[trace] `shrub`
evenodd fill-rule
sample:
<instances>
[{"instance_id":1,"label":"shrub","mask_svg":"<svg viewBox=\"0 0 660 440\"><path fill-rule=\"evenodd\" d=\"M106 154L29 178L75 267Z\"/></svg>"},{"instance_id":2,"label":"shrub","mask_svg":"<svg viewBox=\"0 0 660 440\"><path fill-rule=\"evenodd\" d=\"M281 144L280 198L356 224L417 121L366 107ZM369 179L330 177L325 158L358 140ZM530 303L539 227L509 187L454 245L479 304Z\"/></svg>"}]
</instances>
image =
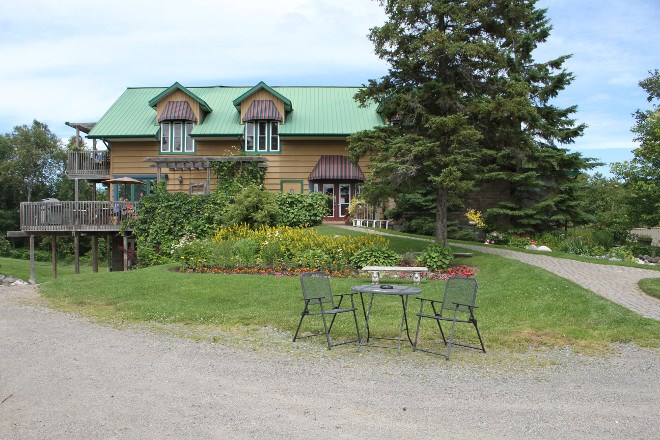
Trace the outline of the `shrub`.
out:
<instances>
[{"instance_id":1,"label":"shrub","mask_svg":"<svg viewBox=\"0 0 660 440\"><path fill-rule=\"evenodd\" d=\"M323 268L327 266L331 261L328 255L321 250L317 249L309 249L294 257L294 263L300 267L318 270Z\"/></svg>"},{"instance_id":2,"label":"shrub","mask_svg":"<svg viewBox=\"0 0 660 440\"><path fill-rule=\"evenodd\" d=\"M480 241L479 237L479 233L472 229L460 227L456 227L449 231L448 229L448 235L450 239L460 240L467 241Z\"/></svg>"},{"instance_id":3,"label":"shrub","mask_svg":"<svg viewBox=\"0 0 660 440\"><path fill-rule=\"evenodd\" d=\"M259 252L260 248L259 244L254 240L249 238L245 238L235 242L232 247L234 256L241 265L253 265Z\"/></svg>"},{"instance_id":4,"label":"shrub","mask_svg":"<svg viewBox=\"0 0 660 440\"><path fill-rule=\"evenodd\" d=\"M384 246L372 246L360 250L354 253L349 262L355 267L360 268L366 266L376 265L377 266L394 266L399 262L400 256L395 252Z\"/></svg>"},{"instance_id":5,"label":"shrub","mask_svg":"<svg viewBox=\"0 0 660 440\"><path fill-rule=\"evenodd\" d=\"M510 246L524 249L526 246L530 245L530 239L526 237L511 237L509 240L509 244Z\"/></svg>"},{"instance_id":6,"label":"shrub","mask_svg":"<svg viewBox=\"0 0 660 440\"><path fill-rule=\"evenodd\" d=\"M435 271L447 269L450 265L453 259L453 254L451 248L442 246L436 243L434 243L425 248L417 259L418 264L428 267L430 271Z\"/></svg>"},{"instance_id":7,"label":"shrub","mask_svg":"<svg viewBox=\"0 0 660 440\"><path fill-rule=\"evenodd\" d=\"M0 256L8 256L9 254L12 249L11 243L6 238L2 237L0 237Z\"/></svg>"},{"instance_id":8,"label":"shrub","mask_svg":"<svg viewBox=\"0 0 660 440\"><path fill-rule=\"evenodd\" d=\"M411 219L407 224L406 222L405 231L407 232L420 235L434 236L435 232L435 220L432 218L420 216Z\"/></svg>"},{"instance_id":9,"label":"shrub","mask_svg":"<svg viewBox=\"0 0 660 440\"><path fill-rule=\"evenodd\" d=\"M280 213L280 209L276 200L276 195L257 185L249 185L236 194L233 202L224 207L221 218L223 224L227 225L238 224L247 224L255 227L264 226L271 226L277 224Z\"/></svg>"},{"instance_id":10,"label":"shrub","mask_svg":"<svg viewBox=\"0 0 660 440\"><path fill-rule=\"evenodd\" d=\"M280 213L278 224L283 226L298 227L305 227L319 225L322 223L322 219L327 215L328 208L327 203L327 196L320 192L309 194L278 194L276 198Z\"/></svg>"},{"instance_id":11,"label":"shrub","mask_svg":"<svg viewBox=\"0 0 660 440\"><path fill-rule=\"evenodd\" d=\"M486 234L486 243L491 244L507 244L508 242L508 237L505 235L501 233L494 231Z\"/></svg>"}]
</instances>

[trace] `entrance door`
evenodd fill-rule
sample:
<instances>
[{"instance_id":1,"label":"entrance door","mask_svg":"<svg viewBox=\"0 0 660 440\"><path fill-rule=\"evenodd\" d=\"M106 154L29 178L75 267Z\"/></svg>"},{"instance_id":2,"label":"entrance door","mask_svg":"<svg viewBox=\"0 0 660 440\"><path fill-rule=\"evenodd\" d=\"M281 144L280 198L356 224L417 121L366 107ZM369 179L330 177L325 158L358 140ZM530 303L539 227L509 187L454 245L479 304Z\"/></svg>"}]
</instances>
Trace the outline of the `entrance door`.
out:
<instances>
[{"instance_id":1,"label":"entrance door","mask_svg":"<svg viewBox=\"0 0 660 440\"><path fill-rule=\"evenodd\" d=\"M336 219L337 208L336 204L335 189L335 184L323 184L323 192L328 198L328 219L332 219L332 220Z\"/></svg>"},{"instance_id":2,"label":"entrance door","mask_svg":"<svg viewBox=\"0 0 660 440\"><path fill-rule=\"evenodd\" d=\"M314 183L312 189L313 192L317 192L322 191L325 195L329 196L328 202L328 209L329 215L323 219L329 221L342 221L348 213L348 209L355 190L355 184L346 182L324 182L322 183Z\"/></svg>"}]
</instances>

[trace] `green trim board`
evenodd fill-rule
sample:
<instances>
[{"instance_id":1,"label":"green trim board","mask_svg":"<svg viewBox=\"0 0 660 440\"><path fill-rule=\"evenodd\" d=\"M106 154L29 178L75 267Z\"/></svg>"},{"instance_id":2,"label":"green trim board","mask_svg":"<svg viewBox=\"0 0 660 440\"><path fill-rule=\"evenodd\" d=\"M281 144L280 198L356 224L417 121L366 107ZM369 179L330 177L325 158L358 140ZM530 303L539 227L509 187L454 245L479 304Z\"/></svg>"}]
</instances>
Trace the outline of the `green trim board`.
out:
<instances>
[{"instance_id":1,"label":"green trim board","mask_svg":"<svg viewBox=\"0 0 660 440\"><path fill-rule=\"evenodd\" d=\"M178 90L186 94L199 103L201 108L207 112L211 114L212 110L204 100L200 98L195 94L188 89L177 82L175 83L153 98L148 102L149 106L154 107L165 97L174 91Z\"/></svg>"},{"instance_id":2,"label":"green trim board","mask_svg":"<svg viewBox=\"0 0 660 440\"><path fill-rule=\"evenodd\" d=\"M304 194L304 180L296 179L292 180L281 180L280 183L280 192L283 193L284 191L283 187L285 183L299 183L300 185L300 194Z\"/></svg>"},{"instance_id":3,"label":"green trim board","mask_svg":"<svg viewBox=\"0 0 660 440\"><path fill-rule=\"evenodd\" d=\"M237 98L232 101L233 105L239 110L242 102L250 96L257 92L261 90L265 90L273 95L279 99L282 100L285 106L285 111L290 113L293 109L291 100L284 96L280 93L272 88L262 81L247 91Z\"/></svg>"}]
</instances>

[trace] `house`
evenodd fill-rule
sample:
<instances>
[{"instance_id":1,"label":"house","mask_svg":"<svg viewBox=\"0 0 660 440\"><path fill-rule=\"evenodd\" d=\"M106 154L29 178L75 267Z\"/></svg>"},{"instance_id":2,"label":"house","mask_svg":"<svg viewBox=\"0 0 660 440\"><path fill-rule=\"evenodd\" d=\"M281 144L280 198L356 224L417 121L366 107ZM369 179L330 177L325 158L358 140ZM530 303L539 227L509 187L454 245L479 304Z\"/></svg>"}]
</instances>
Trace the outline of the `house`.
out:
<instances>
[{"instance_id":1,"label":"house","mask_svg":"<svg viewBox=\"0 0 660 440\"><path fill-rule=\"evenodd\" d=\"M350 134L385 124L375 104L362 107L353 98L359 87L273 87L261 82L251 87L188 87L175 83L169 87L128 88L96 123L66 123L92 140L92 150L69 152L67 175L76 181L76 201L46 201L21 204L21 231L14 231L13 236L29 236L33 257L34 235L51 235L54 256L56 248L56 235L73 235L76 243L80 234L92 235L93 271L98 270L97 245L98 236L107 235L109 250L108 268L127 268L131 231L121 231L121 220L136 213L141 195L150 192L157 182L164 181L168 191L183 191L193 194L206 194L222 184L211 171L214 162L230 161L255 162L266 168L265 185L268 190L291 193L322 192L331 196L327 221L341 221L345 215L352 198L359 193L361 184L369 172L367 160L352 164L346 156L347 138ZM109 183L109 200L78 201L78 180ZM127 179L135 179L141 183L123 183ZM77 254L74 269L79 271ZM106 148L97 148L101 142Z\"/></svg>"},{"instance_id":2,"label":"house","mask_svg":"<svg viewBox=\"0 0 660 440\"><path fill-rule=\"evenodd\" d=\"M351 199L358 192L368 170L366 162L352 165L346 156L347 135L385 123L374 106L360 107L353 97L359 89L354 87L271 87L262 82L252 87L185 87L178 83L166 88L128 88L88 133L88 138L104 142L109 152L108 177L132 177L145 182L145 186L131 186L124 194L122 185L115 185L111 190L111 199L116 200L121 196L128 200L138 200L140 192L146 193L157 180L165 179L168 191L209 192L222 183L217 181L210 169L212 162L231 160L258 161L266 168L265 185L269 191L304 193L320 191L332 195L334 200L327 220L342 220Z\"/></svg>"}]
</instances>

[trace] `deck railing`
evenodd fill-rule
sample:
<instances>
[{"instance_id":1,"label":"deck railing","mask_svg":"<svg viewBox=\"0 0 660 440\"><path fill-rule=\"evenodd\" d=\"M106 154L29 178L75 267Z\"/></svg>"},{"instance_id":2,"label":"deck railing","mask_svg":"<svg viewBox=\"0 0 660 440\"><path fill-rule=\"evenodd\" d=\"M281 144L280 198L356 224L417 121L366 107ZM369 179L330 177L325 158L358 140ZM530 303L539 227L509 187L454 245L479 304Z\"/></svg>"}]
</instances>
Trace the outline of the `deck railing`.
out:
<instances>
[{"instance_id":1,"label":"deck railing","mask_svg":"<svg viewBox=\"0 0 660 440\"><path fill-rule=\"evenodd\" d=\"M68 152L67 171L67 175L72 176L109 176L110 172L110 158L109 151L103 150L86 150L84 151L74 151Z\"/></svg>"},{"instance_id":2,"label":"deck railing","mask_svg":"<svg viewBox=\"0 0 660 440\"><path fill-rule=\"evenodd\" d=\"M61 232L74 231L119 231L124 220L135 217L139 211L139 202L125 201L110 202L106 201L50 201L46 202L22 202L20 206L20 218L21 230L26 231Z\"/></svg>"}]
</instances>

